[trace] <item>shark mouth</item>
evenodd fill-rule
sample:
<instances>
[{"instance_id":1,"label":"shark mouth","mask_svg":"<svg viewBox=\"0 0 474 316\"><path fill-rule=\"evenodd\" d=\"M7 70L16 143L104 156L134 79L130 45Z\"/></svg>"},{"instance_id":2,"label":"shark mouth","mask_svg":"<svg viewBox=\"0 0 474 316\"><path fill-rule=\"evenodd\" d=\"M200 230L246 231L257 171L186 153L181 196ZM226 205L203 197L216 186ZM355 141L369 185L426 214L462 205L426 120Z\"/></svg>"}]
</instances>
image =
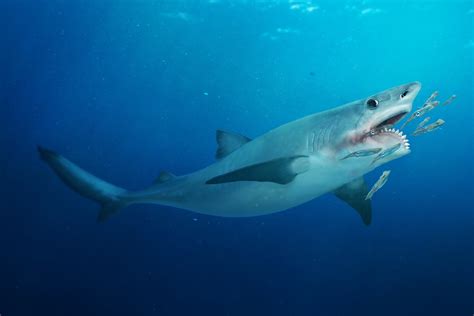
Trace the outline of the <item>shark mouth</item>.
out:
<instances>
[{"instance_id":1,"label":"shark mouth","mask_svg":"<svg viewBox=\"0 0 474 316\"><path fill-rule=\"evenodd\" d=\"M392 127L403 118L408 112L401 112L401 113L394 115L371 128L367 136L369 137L380 136L386 136L390 137L395 138L403 145L405 149L409 150L410 146L409 142L405 134L401 131Z\"/></svg>"},{"instance_id":2,"label":"shark mouth","mask_svg":"<svg viewBox=\"0 0 474 316\"><path fill-rule=\"evenodd\" d=\"M387 127L391 127L392 126L401 120L408 112L402 112L400 113L395 115L385 120L376 126L375 129Z\"/></svg>"}]
</instances>

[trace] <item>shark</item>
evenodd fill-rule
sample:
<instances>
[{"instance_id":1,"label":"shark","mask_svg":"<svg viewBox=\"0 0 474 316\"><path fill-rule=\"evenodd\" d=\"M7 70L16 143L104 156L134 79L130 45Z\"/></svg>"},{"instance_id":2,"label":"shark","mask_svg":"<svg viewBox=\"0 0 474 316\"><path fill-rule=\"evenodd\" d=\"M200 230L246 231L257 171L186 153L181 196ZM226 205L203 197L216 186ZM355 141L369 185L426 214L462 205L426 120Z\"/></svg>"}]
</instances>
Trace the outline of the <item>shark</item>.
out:
<instances>
[{"instance_id":1,"label":"shark","mask_svg":"<svg viewBox=\"0 0 474 316\"><path fill-rule=\"evenodd\" d=\"M321 112L312 114L277 127L262 135L253 139L237 133L217 130L216 134L217 146L215 162L204 168L191 173L178 176L164 170L149 187L142 190L130 191L100 179L54 151L38 146L39 155L66 185L81 195L97 202L101 206L97 218L101 223L124 207L140 203L150 203L184 209L203 214L225 217L249 217L269 214L293 208L327 193L332 193L355 210L366 225L372 222L372 210L371 201L365 199L369 191L363 176L380 166L410 153L409 143L404 133L392 127L412 110L412 103L421 88L420 82L413 82L388 89L349 103ZM380 151L390 153L386 155L373 157ZM354 153L365 153L361 156Z\"/></svg>"}]
</instances>

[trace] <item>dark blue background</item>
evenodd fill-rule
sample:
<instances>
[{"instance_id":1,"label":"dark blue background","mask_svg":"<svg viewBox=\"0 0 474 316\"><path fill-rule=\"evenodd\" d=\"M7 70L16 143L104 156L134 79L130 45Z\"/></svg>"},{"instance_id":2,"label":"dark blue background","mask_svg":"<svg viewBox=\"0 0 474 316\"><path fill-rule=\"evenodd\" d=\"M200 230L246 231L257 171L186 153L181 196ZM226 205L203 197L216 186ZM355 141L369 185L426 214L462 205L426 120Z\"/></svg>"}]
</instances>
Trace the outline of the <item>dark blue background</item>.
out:
<instances>
[{"instance_id":1,"label":"dark blue background","mask_svg":"<svg viewBox=\"0 0 474 316\"><path fill-rule=\"evenodd\" d=\"M468 1L317 1L318 10L297 9L287 2L201 1L62 1L4 0L0 2L1 39L0 64L1 147L0 164L2 205L0 215L0 315L437 315L472 315L474 298L473 125L473 3ZM36 144L53 148L104 179L132 190L147 187L163 168L181 175L212 163L215 149L214 131L220 127L254 137L285 122L354 100L389 87L416 80L424 85L415 107L439 88L441 101L456 92L457 102L429 114L447 120L443 129L411 140L413 153L370 174L367 181L372 184L384 169L393 170L388 183L374 198L374 221L366 228L353 210L329 194L287 212L262 217L237 219L209 217L171 208L149 205L131 206L103 225L95 223L97 205L68 190L36 156Z\"/></svg>"}]
</instances>

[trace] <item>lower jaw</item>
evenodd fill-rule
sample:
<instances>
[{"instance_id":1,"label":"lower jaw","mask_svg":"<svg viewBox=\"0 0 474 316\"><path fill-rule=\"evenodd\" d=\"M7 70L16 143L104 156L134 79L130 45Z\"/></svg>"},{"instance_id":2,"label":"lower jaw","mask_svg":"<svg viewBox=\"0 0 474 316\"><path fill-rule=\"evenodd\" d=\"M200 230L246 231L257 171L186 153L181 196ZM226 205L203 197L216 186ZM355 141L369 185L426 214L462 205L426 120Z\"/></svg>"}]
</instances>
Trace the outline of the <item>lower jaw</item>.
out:
<instances>
[{"instance_id":1,"label":"lower jaw","mask_svg":"<svg viewBox=\"0 0 474 316\"><path fill-rule=\"evenodd\" d=\"M404 149L409 150L410 146L409 141L403 133L397 129L383 127L378 130L374 131L375 130L371 130L370 135L370 137L383 136L388 136L392 138L398 143L402 145Z\"/></svg>"}]
</instances>

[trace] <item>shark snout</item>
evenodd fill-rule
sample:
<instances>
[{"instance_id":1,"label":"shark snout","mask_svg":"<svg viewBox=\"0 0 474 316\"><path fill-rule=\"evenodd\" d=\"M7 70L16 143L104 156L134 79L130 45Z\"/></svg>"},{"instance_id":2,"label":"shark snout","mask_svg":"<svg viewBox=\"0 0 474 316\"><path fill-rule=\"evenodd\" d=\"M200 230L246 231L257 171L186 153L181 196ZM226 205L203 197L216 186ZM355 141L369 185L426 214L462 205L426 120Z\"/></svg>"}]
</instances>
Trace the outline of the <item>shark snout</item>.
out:
<instances>
[{"instance_id":1,"label":"shark snout","mask_svg":"<svg viewBox=\"0 0 474 316\"><path fill-rule=\"evenodd\" d=\"M405 90L400 94L400 98L405 98L408 100L413 101L416 97L421 89L421 83L417 81L405 85Z\"/></svg>"}]
</instances>

